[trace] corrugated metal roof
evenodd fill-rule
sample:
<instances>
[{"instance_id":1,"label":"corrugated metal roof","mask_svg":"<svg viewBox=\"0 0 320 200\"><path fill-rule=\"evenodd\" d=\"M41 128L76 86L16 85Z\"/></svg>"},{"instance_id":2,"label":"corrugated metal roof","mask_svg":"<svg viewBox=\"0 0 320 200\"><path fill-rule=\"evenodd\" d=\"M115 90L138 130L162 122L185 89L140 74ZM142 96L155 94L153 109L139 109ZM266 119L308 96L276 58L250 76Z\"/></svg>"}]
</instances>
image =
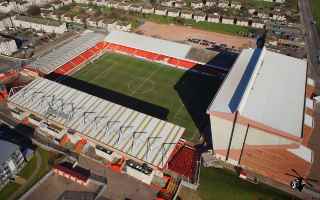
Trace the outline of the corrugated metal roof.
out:
<instances>
[{"instance_id":1,"label":"corrugated metal roof","mask_svg":"<svg viewBox=\"0 0 320 200\"><path fill-rule=\"evenodd\" d=\"M143 50L168 56L172 57L177 58L185 59L187 55L191 48L191 46L189 45L163 40L136 34L134 33L130 33L119 31L113 31L105 37L105 41L112 43L129 47Z\"/></svg>"},{"instance_id":2,"label":"corrugated metal roof","mask_svg":"<svg viewBox=\"0 0 320 200\"><path fill-rule=\"evenodd\" d=\"M46 74L50 73L77 56L95 45L99 42L104 40L105 35L103 34L97 33L89 31L86 31L77 38L58 48L53 50L49 53L37 59L30 64L30 66L37 69Z\"/></svg>"},{"instance_id":3,"label":"corrugated metal roof","mask_svg":"<svg viewBox=\"0 0 320 200\"><path fill-rule=\"evenodd\" d=\"M173 143L177 143L184 132L185 129L173 124L116 104L63 85L59 83L42 78L38 78L29 84L17 93L10 97L9 101L23 108L43 117L48 116L49 119L56 123L75 130L92 140L117 150L155 166L163 167L167 161L175 146Z\"/></svg>"},{"instance_id":4,"label":"corrugated metal roof","mask_svg":"<svg viewBox=\"0 0 320 200\"><path fill-rule=\"evenodd\" d=\"M208 110L208 112L223 112L232 113L239 110L240 115L244 116L250 119L264 124L268 126L288 133L301 138L304 106L306 75L306 61L269 51L265 49L259 49L253 50L249 49L243 51L238 58Z\"/></svg>"}]
</instances>

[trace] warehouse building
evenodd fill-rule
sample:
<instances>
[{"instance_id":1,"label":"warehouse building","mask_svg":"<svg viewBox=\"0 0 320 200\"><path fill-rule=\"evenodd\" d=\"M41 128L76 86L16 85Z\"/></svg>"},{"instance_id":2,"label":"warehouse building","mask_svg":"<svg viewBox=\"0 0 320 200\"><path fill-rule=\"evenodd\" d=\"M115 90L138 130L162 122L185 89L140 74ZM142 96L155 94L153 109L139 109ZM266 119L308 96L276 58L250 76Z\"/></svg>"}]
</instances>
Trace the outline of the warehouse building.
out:
<instances>
[{"instance_id":1,"label":"warehouse building","mask_svg":"<svg viewBox=\"0 0 320 200\"><path fill-rule=\"evenodd\" d=\"M20 150L19 146L15 144L8 142L9 141L0 140L0 146L1 150L0 157L0 188L4 187L10 180L14 179L16 174L22 169L24 163L24 159L23 155Z\"/></svg>"},{"instance_id":2,"label":"warehouse building","mask_svg":"<svg viewBox=\"0 0 320 200\"><path fill-rule=\"evenodd\" d=\"M240 54L215 97L212 102L207 111L210 116L213 149L215 157L222 160L237 166L254 171L259 174L283 183L288 184L292 178L286 175L292 168L296 170L304 176L308 174L313 158L313 153L307 146L314 127L312 94L314 90L313 80L307 77L307 62L303 60L272 52L264 49L246 49Z\"/></svg>"}]
</instances>

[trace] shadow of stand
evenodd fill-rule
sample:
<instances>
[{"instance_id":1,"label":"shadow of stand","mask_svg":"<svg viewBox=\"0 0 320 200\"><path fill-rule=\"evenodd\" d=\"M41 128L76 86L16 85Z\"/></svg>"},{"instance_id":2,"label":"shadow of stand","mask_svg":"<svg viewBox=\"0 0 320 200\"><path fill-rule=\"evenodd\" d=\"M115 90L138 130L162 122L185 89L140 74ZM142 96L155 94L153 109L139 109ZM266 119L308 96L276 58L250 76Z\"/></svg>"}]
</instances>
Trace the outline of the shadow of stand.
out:
<instances>
[{"instance_id":1,"label":"shadow of stand","mask_svg":"<svg viewBox=\"0 0 320 200\"><path fill-rule=\"evenodd\" d=\"M60 83L67 86L81 91L103 99L123 106L154 117L164 120L166 120L169 112L168 109L146 102L140 100L120 93L111 90L74 78L70 76L65 76L58 74L51 73L45 77L56 82L58 78Z\"/></svg>"},{"instance_id":2,"label":"shadow of stand","mask_svg":"<svg viewBox=\"0 0 320 200\"><path fill-rule=\"evenodd\" d=\"M192 118L200 133L199 137L202 136L208 148L212 145L210 122L209 117L207 113L207 109L211 102L221 85L227 72L215 69L211 67L197 65L184 73L180 80L176 83L175 88L187 110ZM236 59L238 54L227 52L221 52L214 58L208 62L212 65L218 66L227 70L231 68Z\"/></svg>"}]
</instances>

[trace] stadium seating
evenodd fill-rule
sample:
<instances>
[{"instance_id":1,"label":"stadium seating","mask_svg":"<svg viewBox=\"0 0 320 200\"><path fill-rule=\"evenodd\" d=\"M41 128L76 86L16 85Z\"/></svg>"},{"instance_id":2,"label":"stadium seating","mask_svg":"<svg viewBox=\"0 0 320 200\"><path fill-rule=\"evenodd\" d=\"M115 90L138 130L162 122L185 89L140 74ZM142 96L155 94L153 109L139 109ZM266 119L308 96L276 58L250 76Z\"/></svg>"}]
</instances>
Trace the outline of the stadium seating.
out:
<instances>
[{"instance_id":1,"label":"stadium seating","mask_svg":"<svg viewBox=\"0 0 320 200\"><path fill-rule=\"evenodd\" d=\"M95 45L95 46L90 48L76 57L71 60L55 70L54 72L55 74L66 75L70 73L72 71L76 69L81 65L87 62L91 59L96 55L104 50L106 46L106 43L104 42L100 42Z\"/></svg>"},{"instance_id":2,"label":"stadium seating","mask_svg":"<svg viewBox=\"0 0 320 200\"><path fill-rule=\"evenodd\" d=\"M30 64L31 68L37 69L43 73L46 74L50 73L71 60L72 59L76 57L80 54L91 48L104 39L104 34L97 33L93 32L87 32L82 34L81 35L81 36L64 45L37 59L31 63Z\"/></svg>"},{"instance_id":3,"label":"stadium seating","mask_svg":"<svg viewBox=\"0 0 320 200\"><path fill-rule=\"evenodd\" d=\"M173 155L168 164L168 169L169 169L187 178L188 180L193 181L194 176L196 172L198 158L199 158L198 154L194 148L184 145L186 144L178 143L172 155Z\"/></svg>"},{"instance_id":4,"label":"stadium seating","mask_svg":"<svg viewBox=\"0 0 320 200\"><path fill-rule=\"evenodd\" d=\"M110 43L109 43L105 45L107 49L112 51L130 55L135 55L133 56L153 61L155 61L164 62L170 65L182 68L189 69L197 65L196 63L185 60L174 58L159 54L146 51L132 48L123 46L121 45Z\"/></svg>"}]
</instances>

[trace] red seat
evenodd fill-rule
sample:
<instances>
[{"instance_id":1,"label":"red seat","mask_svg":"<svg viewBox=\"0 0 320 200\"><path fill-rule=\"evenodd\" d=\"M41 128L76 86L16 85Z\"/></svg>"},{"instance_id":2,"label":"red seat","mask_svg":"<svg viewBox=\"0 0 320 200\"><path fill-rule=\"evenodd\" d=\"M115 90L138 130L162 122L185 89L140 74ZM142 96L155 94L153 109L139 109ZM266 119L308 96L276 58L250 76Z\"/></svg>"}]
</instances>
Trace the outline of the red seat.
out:
<instances>
[{"instance_id":1,"label":"red seat","mask_svg":"<svg viewBox=\"0 0 320 200\"><path fill-rule=\"evenodd\" d=\"M198 154L195 149L192 148L179 143L178 143L173 153L173 155L171 159L168 164L168 169L172 170L181 175L182 175L192 181L193 181L194 176L195 176L198 158Z\"/></svg>"}]
</instances>

